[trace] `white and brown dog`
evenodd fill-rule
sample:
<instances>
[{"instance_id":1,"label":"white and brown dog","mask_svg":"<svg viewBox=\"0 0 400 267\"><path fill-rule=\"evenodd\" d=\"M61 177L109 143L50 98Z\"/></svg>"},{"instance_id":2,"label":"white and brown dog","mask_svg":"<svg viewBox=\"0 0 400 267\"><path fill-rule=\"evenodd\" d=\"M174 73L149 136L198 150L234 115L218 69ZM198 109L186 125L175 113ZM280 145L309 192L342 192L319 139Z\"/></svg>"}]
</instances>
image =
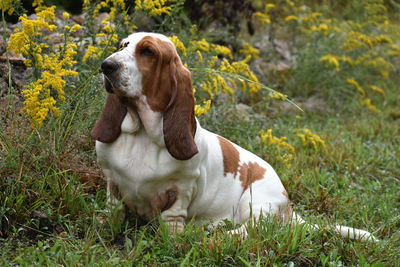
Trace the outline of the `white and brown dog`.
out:
<instances>
[{"instance_id":1,"label":"white and brown dog","mask_svg":"<svg viewBox=\"0 0 400 267\"><path fill-rule=\"evenodd\" d=\"M99 120L90 135L97 140L96 145L97 158L107 179L107 189L109 196L114 198L114 202L123 199L123 203L136 214L147 219L153 219L161 213L161 218L170 226L172 231L182 231L185 222L192 221L202 223L211 222L215 225L225 219L240 223L246 223L252 216L257 219L262 215L275 215L285 221L294 218L291 222L305 222L293 213L286 191L274 169L261 158L223 138L202 128L194 115L194 99L190 73L183 65L172 42L166 37L160 34L139 32L132 34L121 42L119 51L108 57L101 65L104 76L105 87L109 94L103 111ZM374 239L370 232L337 225L336 230L343 236L365 240ZM246 234L246 224L230 233Z\"/></svg>"}]
</instances>

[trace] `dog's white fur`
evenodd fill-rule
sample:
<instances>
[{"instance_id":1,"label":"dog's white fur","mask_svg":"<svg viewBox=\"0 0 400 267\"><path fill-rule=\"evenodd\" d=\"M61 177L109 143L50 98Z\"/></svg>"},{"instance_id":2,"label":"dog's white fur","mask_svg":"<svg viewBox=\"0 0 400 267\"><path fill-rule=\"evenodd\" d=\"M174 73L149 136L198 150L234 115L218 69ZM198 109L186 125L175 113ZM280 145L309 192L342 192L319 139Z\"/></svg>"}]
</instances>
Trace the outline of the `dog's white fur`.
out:
<instances>
[{"instance_id":1,"label":"dog's white fur","mask_svg":"<svg viewBox=\"0 0 400 267\"><path fill-rule=\"evenodd\" d=\"M179 159L171 155L165 140L164 112L153 108L144 92L142 71L138 64L138 57L143 56L156 61L157 53L147 55L137 50L137 45L146 38L150 41L150 48L166 42L171 50L160 49L161 53L173 53L172 57L183 71L188 71L182 65L171 40L162 35L151 33L134 33L121 42L122 49L106 59L118 64L118 71L104 77L115 95L132 104L119 103L126 106L128 112L124 116L120 127L121 131L115 140L96 141L97 158L108 181L108 190L110 197L117 184L125 205L136 214L148 219L156 218L161 212L161 218L170 225L172 231L181 231L184 223L192 220L197 223L210 223L214 226L225 219L238 223L246 223L252 216L257 219L262 215L266 217L273 215L285 221L294 218L291 222L305 222L293 212L286 191L274 169L261 158L221 137L202 128L197 119L193 139L197 152ZM369 240L374 238L369 232L342 226L336 226L337 233L354 239ZM246 235L246 225L231 232ZM181 89L178 81L177 95ZM171 73L172 77L180 73ZM94 138L100 139L95 133ZM170 71L167 67L164 71Z\"/></svg>"}]
</instances>

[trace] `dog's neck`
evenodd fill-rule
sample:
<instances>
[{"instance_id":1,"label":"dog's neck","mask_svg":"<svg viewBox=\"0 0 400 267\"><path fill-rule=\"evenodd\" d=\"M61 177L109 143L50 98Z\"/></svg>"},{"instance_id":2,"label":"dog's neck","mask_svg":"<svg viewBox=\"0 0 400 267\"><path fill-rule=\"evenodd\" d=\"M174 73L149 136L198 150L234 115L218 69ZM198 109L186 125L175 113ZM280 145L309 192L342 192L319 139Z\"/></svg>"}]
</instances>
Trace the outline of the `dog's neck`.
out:
<instances>
[{"instance_id":1,"label":"dog's neck","mask_svg":"<svg viewBox=\"0 0 400 267\"><path fill-rule=\"evenodd\" d=\"M163 134L163 114L159 112L156 112L152 110L147 102L146 97L143 95L137 98L124 98L122 101L123 104L127 106L129 115L132 117L138 116L140 120L141 125L143 125L144 129L151 140L159 146L161 147L165 147L165 144Z\"/></svg>"}]
</instances>

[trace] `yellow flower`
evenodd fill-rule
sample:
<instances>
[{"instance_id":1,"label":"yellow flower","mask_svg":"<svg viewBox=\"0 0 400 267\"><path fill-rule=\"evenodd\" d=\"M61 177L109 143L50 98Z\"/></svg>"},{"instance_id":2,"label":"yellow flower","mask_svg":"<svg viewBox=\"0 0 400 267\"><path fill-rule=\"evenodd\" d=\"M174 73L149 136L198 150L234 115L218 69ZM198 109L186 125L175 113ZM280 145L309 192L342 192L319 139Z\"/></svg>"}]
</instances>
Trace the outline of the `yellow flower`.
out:
<instances>
[{"instance_id":1,"label":"yellow flower","mask_svg":"<svg viewBox=\"0 0 400 267\"><path fill-rule=\"evenodd\" d=\"M142 9L148 12L150 16L159 16L164 15L162 14L170 15L170 11L173 9L169 6L167 6L167 0L135 0L135 8L136 10L140 10Z\"/></svg>"},{"instance_id":2,"label":"yellow flower","mask_svg":"<svg viewBox=\"0 0 400 267\"><path fill-rule=\"evenodd\" d=\"M34 0L32 4L32 7L43 7L43 4L44 0Z\"/></svg>"},{"instance_id":3,"label":"yellow flower","mask_svg":"<svg viewBox=\"0 0 400 267\"><path fill-rule=\"evenodd\" d=\"M103 25L108 23L112 23L117 21L118 20L122 20L125 25L130 25L130 21L129 17L124 0L103 0L97 4L94 8L92 17L95 18L98 16L99 12L103 9L109 9L109 16L104 20L102 22ZM92 7L92 3L89 2L91 1L84 0L83 7L84 10L90 10ZM117 15L119 15L118 19ZM133 26L132 24L133 28L136 28Z\"/></svg>"},{"instance_id":4,"label":"yellow flower","mask_svg":"<svg viewBox=\"0 0 400 267\"><path fill-rule=\"evenodd\" d=\"M286 101L288 96L284 94L277 92L273 92L275 93L269 94L269 96L270 98L279 99L283 101Z\"/></svg>"},{"instance_id":5,"label":"yellow flower","mask_svg":"<svg viewBox=\"0 0 400 267\"><path fill-rule=\"evenodd\" d=\"M231 51L228 47L219 45L212 45L212 46L214 50L217 54L227 56L231 59L233 58L232 55Z\"/></svg>"},{"instance_id":6,"label":"yellow flower","mask_svg":"<svg viewBox=\"0 0 400 267\"><path fill-rule=\"evenodd\" d=\"M208 100L203 102L203 106L197 105L195 105L195 112L196 116L200 117L201 116L207 112L210 108L211 104L211 100Z\"/></svg>"},{"instance_id":7,"label":"yellow flower","mask_svg":"<svg viewBox=\"0 0 400 267\"><path fill-rule=\"evenodd\" d=\"M354 86L360 94L364 97L366 94L362 87L360 86L356 80L352 78L348 78L347 81L349 84Z\"/></svg>"},{"instance_id":8,"label":"yellow flower","mask_svg":"<svg viewBox=\"0 0 400 267\"><path fill-rule=\"evenodd\" d=\"M288 22L293 20L296 21L298 20L297 16L293 15L288 15L290 16L285 17L284 21Z\"/></svg>"},{"instance_id":9,"label":"yellow flower","mask_svg":"<svg viewBox=\"0 0 400 267\"><path fill-rule=\"evenodd\" d=\"M360 32L352 31L351 31L347 33L347 38L343 45L342 44L342 49L346 49L350 51L360 47L366 47L371 48L374 46L373 42L370 37Z\"/></svg>"},{"instance_id":10,"label":"yellow flower","mask_svg":"<svg viewBox=\"0 0 400 267\"><path fill-rule=\"evenodd\" d=\"M268 129L266 133L264 130L260 130L260 135L262 144L266 145L269 147L275 147L276 149L277 158L287 166L290 166L290 163L293 158L293 155L295 151L294 147L287 142L287 138L284 136L279 138L275 136L272 135L272 129Z\"/></svg>"},{"instance_id":11,"label":"yellow flower","mask_svg":"<svg viewBox=\"0 0 400 267\"><path fill-rule=\"evenodd\" d=\"M69 76L75 76L79 73L66 68L73 66L76 62L73 58L76 54L77 45L71 43L67 40L57 53L48 53L49 44L38 42L46 39L42 37L42 30L53 31L58 27L51 22L55 19L55 6L49 7L44 6L41 1L37 1L33 4L37 5L36 12L36 19L29 19L25 14L20 17L21 26L16 28L14 32L10 37L8 48L18 55L21 54L27 58L24 63L36 70L35 80L25 86L22 93L25 98L23 109L31 119L32 127L37 127L41 125L51 110L55 116L59 116L59 109L56 107L57 101L55 97L61 101L65 101L65 96L63 88L66 84L64 77ZM69 26L65 26L65 30L69 30Z\"/></svg>"},{"instance_id":12,"label":"yellow flower","mask_svg":"<svg viewBox=\"0 0 400 267\"><path fill-rule=\"evenodd\" d=\"M293 1L287 0L285 1L290 5L288 6L294 7L295 5Z\"/></svg>"},{"instance_id":13,"label":"yellow flower","mask_svg":"<svg viewBox=\"0 0 400 267\"><path fill-rule=\"evenodd\" d=\"M385 43L392 44L393 42L392 38L387 35L377 35L379 36L375 36L371 37L371 41L376 45L377 44L383 44Z\"/></svg>"},{"instance_id":14,"label":"yellow flower","mask_svg":"<svg viewBox=\"0 0 400 267\"><path fill-rule=\"evenodd\" d=\"M384 96L385 96L385 92L380 88L374 85L370 85L370 87L372 90L377 92L383 95Z\"/></svg>"},{"instance_id":15,"label":"yellow flower","mask_svg":"<svg viewBox=\"0 0 400 267\"><path fill-rule=\"evenodd\" d=\"M271 21L268 15L266 15L263 13L259 12L255 12L254 14L253 12L253 18L257 19L261 22L266 24L270 24L271 22Z\"/></svg>"},{"instance_id":16,"label":"yellow flower","mask_svg":"<svg viewBox=\"0 0 400 267\"><path fill-rule=\"evenodd\" d=\"M63 17L67 20L68 20L70 16L68 12L63 12Z\"/></svg>"},{"instance_id":17,"label":"yellow flower","mask_svg":"<svg viewBox=\"0 0 400 267\"><path fill-rule=\"evenodd\" d=\"M208 93L211 100L213 99L212 88L212 87L209 81L204 82L202 83L202 87L203 91L206 91Z\"/></svg>"},{"instance_id":18,"label":"yellow flower","mask_svg":"<svg viewBox=\"0 0 400 267\"><path fill-rule=\"evenodd\" d=\"M199 60L199 62L203 62L203 57L200 51L198 49L196 52L198 56Z\"/></svg>"},{"instance_id":19,"label":"yellow flower","mask_svg":"<svg viewBox=\"0 0 400 267\"><path fill-rule=\"evenodd\" d=\"M140 0L135 0L135 9L138 10L142 9L142 1Z\"/></svg>"},{"instance_id":20,"label":"yellow flower","mask_svg":"<svg viewBox=\"0 0 400 267\"><path fill-rule=\"evenodd\" d=\"M325 146L325 141L318 135L313 133L308 129L302 129L300 133L297 134L297 135L300 139L302 142L303 147L311 146L312 148L316 149L320 146L324 148Z\"/></svg>"},{"instance_id":21,"label":"yellow flower","mask_svg":"<svg viewBox=\"0 0 400 267\"><path fill-rule=\"evenodd\" d=\"M77 24L75 24L75 25L71 27L70 32L73 33L81 29L81 25Z\"/></svg>"},{"instance_id":22,"label":"yellow flower","mask_svg":"<svg viewBox=\"0 0 400 267\"><path fill-rule=\"evenodd\" d=\"M210 68L214 67L218 60L218 56L213 56L208 62L207 64L209 68L210 66Z\"/></svg>"},{"instance_id":23,"label":"yellow flower","mask_svg":"<svg viewBox=\"0 0 400 267\"><path fill-rule=\"evenodd\" d=\"M319 25L318 26L318 27L314 25L310 28L311 33L314 32L319 32L323 34L325 36L327 36L329 28L327 24L323 23Z\"/></svg>"},{"instance_id":24,"label":"yellow flower","mask_svg":"<svg viewBox=\"0 0 400 267\"><path fill-rule=\"evenodd\" d=\"M400 57L400 46L395 44L392 44L390 47L390 49L387 54L390 57Z\"/></svg>"},{"instance_id":25,"label":"yellow flower","mask_svg":"<svg viewBox=\"0 0 400 267\"><path fill-rule=\"evenodd\" d=\"M376 113L380 113L380 109L379 111L371 102L371 99L367 98L364 98L360 99L360 104L366 107L370 110Z\"/></svg>"},{"instance_id":26,"label":"yellow flower","mask_svg":"<svg viewBox=\"0 0 400 267\"><path fill-rule=\"evenodd\" d=\"M105 31L107 33L111 33L113 30L110 25L106 25L103 27L103 31Z\"/></svg>"},{"instance_id":27,"label":"yellow flower","mask_svg":"<svg viewBox=\"0 0 400 267\"><path fill-rule=\"evenodd\" d=\"M87 60L87 59L92 58L96 58L99 54L101 51L102 50L98 47L94 47L96 46L89 45L85 54L82 60L84 62L88 61Z\"/></svg>"},{"instance_id":28,"label":"yellow flower","mask_svg":"<svg viewBox=\"0 0 400 267\"><path fill-rule=\"evenodd\" d=\"M347 63L352 66L356 65L355 64L353 60L349 57L345 56L341 56L339 59L339 60Z\"/></svg>"},{"instance_id":29,"label":"yellow flower","mask_svg":"<svg viewBox=\"0 0 400 267\"><path fill-rule=\"evenodd\" d=\"M276 5L272 3L268 3L265 7L265 10L268 11L271 9L275 8L276 6Z\"/></svg>"},{"instance_id":30,"label":"yellow flower","mask_svg":"<svg viewBox=\"0 0 400 267\"><path fill-rule=\"evenodd\" d=\"M320 62L325 62L325 66L333 65L335 67L336 71L338 71L340 70L339 66L340 66L337 56L330 54L328 54L320 58Z\"/></svg>"},{"instance_id":31,"label":"yellow flower","mask_svg":"<svg viewBox=\"0 0 400 267\"><path fill-rule=\"evenodd\" d=\"M169 38L173 43L177 49L181 51L183 56L185 57L187 56L186 51L186 49L184 45L179 39L178 37L174 35L174 36L169 37Z\"/></svg>"},{"instance_id":32,"label":"yellow flower","mask_svg":"<svg viewBox=\"0 0 400 267\"><path fill-rule=\"evenodd\" d=\"M245 60L234 62L231 65L225 58L222 62L220 68L221 71L230 73L234 74L238 74L242 75L247 78L253 82L248 82L248 87L245 81L241 80L239 80L242 86L242 91L246 91L249 86L249 93L253 93L258 92L261 88L261 87L258 83L258 79L250 69L248 64L246 63L250 60L251 56L248 56ZM236 88L236 84L234 84L235 89Z\"/></svg>"},{"instance_id":33,"label":"yellow flower","mask_svg":"<svg viewBox=\"0 0 400 267\"><path fill-rule=\"evenodd\" d=\"M12 15L14 11L14 8L12 6L12 2L16 1L14 0L2 0L2 5L0 5L0 10L1 10L3 5L4 9L4 12L6 12L9 14L7 15Z\"/></svg>"},{"instance_id":34,"label":"yellow flower","mask_svg":"<svg viewBox=\"0 0 400 267\"><path fill-rule=\"evenodd\" d=\"M191 45L195 48L196 48L201 51L208 52L210 51L210 44L203 38L202 40L198 41L191 41Z\"/></svg>"},{"instance_id":35,"label":"yellow flower","mask_svg":"<svg viewBox=\"0 0 400 267\"><path fill-rule=\"evenodd\" d=\"M237 73L236 69L232 67L232 66L227 59L224 59L221 64L220 66L220 70L224 72L233 73Z\"/></svg>"},{"instance_id":36,"label":"yellow flower","mask_svg":"<svg viewBox=\"0 0 400 267\"><path fill-rule=\"evenodd\" d=\"M253 59L257 59L259 57L260 51L249 44L250 43L245 42L243 45L243 49L241 49L238 51L246 56L246 57L249 56Z\"/></svg>"},{"instance_id":37,"label":"yellow flower","mask_svg":"<svg viewBox=\"0 0 400 267\"><path fill-rule=\"evenodd\" d=\"M319 31L326 32L328 29L328 25L324 23L322 24L320 24L318 28Z\"/></svg>"},{"instance_id":38,"label":"yellow flower","mask_svg":"<svg viewBox=\"0 0 400 267\"><path fill-rule=\"evenodd\" d=\"M392 69L394 69L394 66L383 58L384 57L378 57L368 60L366 60L362 63L366 66L371 66L375 68L379 71L380 71L382 76L385 78L387 78L389 74L389 70Z\"/></svg>"},{"instance_id":39,"label":"yellow flower","mask_svg":"<svg viewBox=\"0 0 400 267\"><path fill-rule=\"evenodd\" d=\"M309 21L313 23L317 20L315 19L323 15L321 14L323 13L316 12L314 12L308 15L301 19L306 22Z\"/></svg>"}]
</instances>

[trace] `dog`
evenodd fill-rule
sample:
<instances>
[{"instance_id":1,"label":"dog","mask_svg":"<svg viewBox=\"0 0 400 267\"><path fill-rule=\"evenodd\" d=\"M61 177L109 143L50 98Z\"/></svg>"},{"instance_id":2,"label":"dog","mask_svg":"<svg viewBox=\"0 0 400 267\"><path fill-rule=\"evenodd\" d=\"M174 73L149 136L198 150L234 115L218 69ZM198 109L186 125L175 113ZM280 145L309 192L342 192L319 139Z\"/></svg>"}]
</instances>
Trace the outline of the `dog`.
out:
<instances>
[{"instance_id":1,"label":"dog","mask_svg":"<svg viewBox=\"0 0 400 267\"><path fill-rule=\"evenodd\" d=\"M253 218L275 216L285 222L298 223L306 223L292 209L287 193L280 179L272 167L261 158L220 136L202 128L195 116L194 107L195 103L189 70L183 65L174 45L166 36L154 33L137 32L130 35L120 43L120 49L102 62L101 67L108 96L100 118L91 132L91 136L96 140L97 159L107 179L107 193L115 204L123 199L123 204L138 216L151 220L160 215L173 233L182 232L185 222L192 221L199 224L210 223L213 227L225 219L244 224L230 233L246 236L246 222ZM335 226L336 231L342 236L365 241L374 239L373 235L366 231L343 226Z\"/></svg>"}]
</instances>

